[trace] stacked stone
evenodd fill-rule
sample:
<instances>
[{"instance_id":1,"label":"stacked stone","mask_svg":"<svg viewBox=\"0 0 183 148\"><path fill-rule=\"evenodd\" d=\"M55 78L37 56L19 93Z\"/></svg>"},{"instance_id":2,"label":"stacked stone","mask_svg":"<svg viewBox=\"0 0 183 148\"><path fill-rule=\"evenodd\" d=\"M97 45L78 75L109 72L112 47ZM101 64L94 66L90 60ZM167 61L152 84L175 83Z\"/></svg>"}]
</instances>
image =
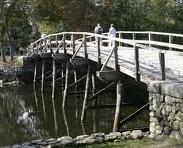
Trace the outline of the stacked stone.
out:
<instances>
[{"instance_id":1,"label":"stacked stone","mask_svg":"<svg viewBox=\"0 0 183 148\"><path fill-rule=\"evenodd\" d=\"M169 135L177 139L182 139L183 137L183 84L176 82L178 83L166 82L154 82L150 84L149 89L149 95L150 111L149 116L150 114L150 133L152 137L157 137Z\"/></svg>"},{"instance_id":2,"label":"stacked stone","mask_svg":"<svg viewBox=\"0 0 183 148\"><path fill-rule=\"evenodd\" d=\"M60 138L54 139L56 138L44 139L46 140L41 139L30 141L32 142L27 142L20 145L21 144L16 144L11 147L14 148L21 148L25 147L27 148L44 147L48 148L61 147L74 147L87 145L104 143L107 142L118 142L123 140L132 139L140 139L144 137L148 137L149 136L149 132L144 132L144 133L140 130L133 130L135 131L130 131L119 133L121 132L112 132L108 134L105 135L104 133L95 133L91 135L82 135L78 136L75 138L74 139L68 136L64 136Z\"/></svg>"}]
</instances>

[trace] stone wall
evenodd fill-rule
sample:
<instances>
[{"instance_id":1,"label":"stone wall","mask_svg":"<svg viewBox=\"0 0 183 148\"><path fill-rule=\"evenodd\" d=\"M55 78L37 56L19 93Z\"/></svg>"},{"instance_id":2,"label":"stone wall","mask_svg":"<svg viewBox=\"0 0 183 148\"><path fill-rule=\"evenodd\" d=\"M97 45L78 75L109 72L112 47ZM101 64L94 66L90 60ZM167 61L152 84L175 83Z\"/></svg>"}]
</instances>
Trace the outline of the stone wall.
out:
<instances>
[{"instance_id":1,"label":"stone wall","mask_svg":"<svg viewBox=\"0 0 183 148\"><path fill-rule=\"evenodd\" d=\"M155 137L169 135L178 139L179 139L183 138L183 83L181 82L163 82L157 81L159 82L151 82L149 85L148 89L149 93L150 113L149 112L150 118L150 132L151 136Z\"/></svg>"}]
</instances>

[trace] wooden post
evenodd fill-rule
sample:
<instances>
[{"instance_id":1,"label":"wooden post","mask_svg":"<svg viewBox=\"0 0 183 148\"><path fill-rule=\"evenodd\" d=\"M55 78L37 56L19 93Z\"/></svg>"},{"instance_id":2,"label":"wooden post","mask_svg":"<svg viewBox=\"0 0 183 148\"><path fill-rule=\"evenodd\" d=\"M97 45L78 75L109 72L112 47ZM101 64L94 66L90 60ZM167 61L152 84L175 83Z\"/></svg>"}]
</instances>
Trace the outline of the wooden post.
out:
<instances>
[{"instance_id":1,"label":"wooden post","mask_svg":"<svg viewBox=\"0 0 183 148\"><path fill-rule=\"evenodd\" d=\"M152 36L150 32L148 35L149 36L148 39L149 37L149 42L152 41ZM149 43L149 47L152 47L151 43Z\"/></svg>"},{"instance_id":2,"label":"wooden post","mask_svg":"<svg viewBox=\"0 0 183 148\"><path fill-rule=\"evenodd\" d=\"M94 95L96 91L96 72L92 72L92 95ZM93 101L93 105L96 106L97 104L97 98Z\"/></svg>"},{"instance_id":3,"label":"wooden post","mask_svg":"<svg viewBox=\"0 0 183 148\"><path fill-rule=\"evenodd\" d=\"M172 44L173 38L170 34L169 37L169 44ZM169 46L169 50L172 50L171 46L170 48Z\"/></svg>"},{"instance_id":4,"label":"wooden post","mask_svg":"<svg viewBox=\"0 0 183 148\"><path fill-rule=\"evenodd\" d=\"M44 92L42 90L41 92L42 104L44 117L46 120L46 111L44 98Z\"/></svg>"},{"instance_id":5,"label":"wooden post","mask_svg":"<svg viewBox=\"0 0 183 148\"><path fill-rule=\"evenodd\" d=\"M53 53L52 44L51 37L49 37L49 44L50 52Z\"/></svg>"},{"instance_id":6,"label":"wooden post","mask_svg":"<svg viewBox=\"0 0 183 148\"><path fill-rule=\"evenodd\" d=\"M45 64L45 59L43 59L42 64L42 76L41 87L41 91L44 91L44 78Z\"/></svg>"},{"instance_id":7,"label":"wooden post","mask_svg":"<svg viewBox=\"0 0 183 148\"><path fill-rule=\"evenodd\" d=\"M82 113L81 118L81 122L83 122L84 118L85 120L86 108L86 104L89 93L89 89L90 77L90 65L88 65L87 77L86 82L85 88L85 92L83 104Z\"/></svg>"},{"instance_id":8,"label":"wooden post","mask_svg":"<svg viewBox=\"0 0 183 148\"><path fill-rule=\"evenodd\" d=\"M65 74L65 68L63 63L61 66L62 68L61 72L61 76L62 78ZM64 91L65 86L64 83L64 79L61 80L62 90Z\"/></svg>"},{"instance_id":9,"label":"wooden post","mask_svg":"<svg viewBox=\"0 0 183 148\"><path fill-rule=\"evenodd\" d=\"M113 128L113 132L115 132L119 130L119 121L120 111L120 107L122 95L122 91L121 86L122 88L122 83L120 79L119 79L117 83L116 90L117 96L116 94L117 98L116 103L116 108L114 121ZM119 70L118 59L118 53L116 43L115 44L114 56L115 58L115 69L118 73Z\"/></svg>"},{"instance_id":10,"label":"wooden post","mask_svg":"<svg viewBox=\"0 0 183 148\"><path fill-rule=\"evenodd\" d=\"M58 48L58 35L56 35L56 48ZM58 51L59 53L59 50Z\"/></svg>"},{"instance_id":11,"label":"wooden post","mask_svg":"<svg viewBox=\"0 0 183 148\"><path fill-rule=\"evenodd\" d=\"M160 69L161 73L161 80L165 81L164 80L166 79L165 68L165 58L164 53L159 53Z\"/></svg>"},{"instance_id":12,"label":"wooden post","mask_svg":"<svg viewBox=\"0 0 183 148\"><path fill-rule=\"evenodd\" d=\"M83 39L84 43L83 44L84 48L84 52L85 58L88 58L87 51L86 36L87 35L83 34Z\"/></svg>"},{"instance_id":13,"label":"wooden post","mask_svg":"<svg viewBox=\"0 0 183 148\"><path fill-rule=\"evenodd\" d=\"M118 58L118 52L117 43L115 41L115 44L114 49L115 47L114 51L115 65L115 70L118 71L119 71Z\"/></svg>"},{"instance_id":14,"label":"wooden post","mask_svg":"<svg viewBox=\"0 0 183 148\"><path fill-rule=\"evenodd\" d=\"M75 44L74 35L73 33L71 37L72 43L73 54L74 56L75 50Z\"/></svg>"},{"instance_id":15,"label":"wooden post","mask_svg":"<svg viewBox=\"0 0 183 148\"><path fill-rule=\"evenodd\" d=\"M34 87L34 96L36 107L37 110L38 108L38 99L36 91L36 86L34 85L33 89Z\"/></svg>"},{"instance_id":16,"label":"wooden post","mask_svg":"<svg viewBox=\"0 0 183 148\"><path fill-rule=\"evenodd\" d=\"M119 38L122 39L122 33L119 33ZM120 41L119 46L122 46L122 42L121 43Z\"/></svg>"},{"instance_id":17,"label":"wooden post","mask_svg":"<svg viewBox=\"0 0 183 148\"><path fill-rule=\"evenodd\" d=\"M135 40L136 38L136 34L134 32L132 35L132 39Z\"/></svg>"},{"instance_id":18,"label":"wooden post","mask_svg":"<svg viewBox=\"0 0 183 148\"><path fill-rule=\"evenodd\" d=\"M48 47L47 43L47 39L45 37L44 40L44 48L45 46L44 51L48 50L47 49L47 45Z\"/></svg>"},{"instance_id":19,"label":"wooden post","mask_svg":"<svg viewBox=\"0 0 183 148\"><path fill-rule=\"evenodd\" d=\"M53 68L51 69L53 69L52 74L52 98L54 98L55 92L55 81L56 67L56 62L54 58L53 58L52 62L53 66L52 64Z\"/></svg>"},{"instance_id":20,"label":"wooden post","mask_svg":"<svg viewBox=\"0 0 183 148\"><path fill-rule=\"evenodd\" d=\"M79 114L78 109L78 97L77 92L75 96L76 100L76 112L75 116L76 114L76 119L78 119L78 112ZM77 91L77 82L76 84L77 80L77 72L75 67L74 72L74 82L76 83L75 86L74 91Z\"/></svg>"},{"instance_id":21,"label":"wooden post","mask_svg":"<svg viewBox=\"0 0 183 148\"><path fill-rule=\"evenodd\" d=\"M34 72L34 81L33 79L34 86L36 84L36 80L37 70L37 59L35 59Z\"/></svg>"},{"instance_id":22,"label":"wooden post","mask_svg":"<svg viewBox=\"0 0 183 148\"><path fill-rule=\"evenodd\" d=\"M96 91L96 71L92 72L92 95L94 95ZM93 132L96 132L97 128L97 120L96 122L97 118L96 120L96 114L97 114L96 110L93 110ZM97 99L98 98L94 99L93 104L93 106L97 106Z\"/></svg>"},{"instance_id":23,"label":"wooden post","mask_svg":"<svg viewBox=\"0 0 183 148\"><path fill-rule=\"evenodd\" d=\"M38 43L36 43L36 52L37 54L39 50Z\"/></svg>"},{"instance_id":24,"label":"wooden post","mask_svg":"<svg viewBox=\"0 0 183 148\"><path fill-rule=\"evenodd\" d=\"M139 49L136 45L135 47L135 54L134 52L135 58L134 56L135 62L135 77L136 81L140 81L139 67Z\"/></svg>"},{"instance_id":25,"label":"wooden post","mask_svg":"<svg viewBox=\"0 0 183 148\"><path fill-rule=\"evenodd\" d=\"M53 97L52 99L53 111L54 119L54 123L56 136L58 134L58 130L57 117L55 106L55 102Z\"/></svg>"},{"instance_id":26,"label":"wooden post","mask_svg":"<svg viewBox=\"0 0 183 148\"><path fill-rule=\"evenodd\" d=\"M114 121L113 128L113 132L117 132L119 129L119 123L120 109L122 94L122 84L121 80L118 80L116 89L117 91L116 90L117 95L116 108Z\"/></svg>"},{"instance_id":27,"label":"wooden post","mask_svg":"<svg viewBox=\"0 0 183 148\"><path fill-rule=\"evenodd\" d=\"M66 41L66 36L67 35L63 34L63 45L64 53L66 53L66 44L65 39Z\"/></svg>"},{"instance_id":28,"label":"wooden post","mask_svg":"<svg viewBox=\"0 0 183 148\"><path fill-rule=\"evenodd\" d=\"M62 108L63 113L63 117L66 128L67 134L68 137L70 135L68 123L66 114L65 109L66 108Z\"/></svg>"},{"instance_id":29,"label":"wooden post","mask_svg":"<svg viewBox=\"0 0 183 148\"><path fill-rule=\"evenodd\" d=\"M99 68L101 64L101 58L100 45L100 39L101 38L97 37L97 52L98 60L98 64L97 62L98 66L97 64L98 68Z\"/></svg>"},{"instance_id":30,"label":"wooden post","mask_svg":"<svg viewBox=\"0 0 183 148\"><path fill-rule=\"evenodd\" d=\"M67 100L66 96L67 98L67 89L68 85L69 73L69 65L70 67L69 62L67 62L66 69L66 73L65 84L65 88L63 94L64 92L63 97L62 107L64 108L66 103L66 98Z\"/></svg>"}]
</instances>

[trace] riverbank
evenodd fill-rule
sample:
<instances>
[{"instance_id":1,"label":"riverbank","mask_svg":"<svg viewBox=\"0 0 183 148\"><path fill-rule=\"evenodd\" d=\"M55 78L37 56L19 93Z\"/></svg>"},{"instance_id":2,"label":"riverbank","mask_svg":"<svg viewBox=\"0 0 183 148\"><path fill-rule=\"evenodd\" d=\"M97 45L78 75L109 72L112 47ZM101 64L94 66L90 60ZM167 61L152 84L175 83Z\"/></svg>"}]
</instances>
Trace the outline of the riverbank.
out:
<instances>
[{"instance_id":1,"label":"riverbank","mask_svg":"<svg viewBox=\"0 0 183 148\"><path fill-rule=\"evenodd\" d=\"M182 148L183 146L183 142L179 140L171 138L163 138L158 140L156 139L146 139L129 140L117 142L114 143L110 142L103 144L98 144L87 146L89 148L96 148L94 147L102 148L107 147L124 148L166 148L164 147L169 148Z\"/></svg>"},{"instance_id":2,"label":"riverbank","mask_svg":"<svg viewBox=\"0 0 183 148\"><path fill-rule=\"evenodd\" d=\"M10 59L10 57L6 57L6 61L2 63L0 63L0 86L2 87L3 85L16 86L26 83L31 83L33 78L32 78L33 73L32 69L28 68L23 65L23 56L15 56L12 62Z\"/></svg>"},{"instance_id":3,"label":"riverbank","mask_svg":"<svg viewBox=\"0 0 183 148\"><path fill-rule=\"evenodd\" d=\"M175 139L170 137L161 136L157 137L153 137L152 135L149 135L149 132L143 132L140 130L133 130L135 131L130 131L119 133L121 132L112 132L108 134L100 133L95 133L91 135L82 135L78 136L75 138L73 138L69 136L64 136L56 139L56 138L34 140L30 142L28 142L21 144L16 144L12 146L12 148L27 147L33 148L38 147L52 148L61 147L112 147L125 147L129 148L134 147L138 148L147 147L164 147L168 146L173 147L183 147L183 140L179 139Z\"/></svg>"}]
</instances>

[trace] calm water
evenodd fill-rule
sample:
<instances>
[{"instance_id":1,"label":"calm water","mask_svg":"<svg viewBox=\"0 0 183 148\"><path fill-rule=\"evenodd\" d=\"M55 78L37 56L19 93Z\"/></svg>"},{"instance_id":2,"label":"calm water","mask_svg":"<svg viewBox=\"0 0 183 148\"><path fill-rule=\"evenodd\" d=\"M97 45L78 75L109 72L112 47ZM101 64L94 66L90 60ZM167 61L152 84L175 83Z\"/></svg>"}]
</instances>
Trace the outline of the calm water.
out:
<instances>
[{"instance_id":1,"label":"calm water","mask_svg":"<svg viewBox=\"0 0 183 148\"><path fill-rule=\"evenodd\" d=\"M102 109L91 109L87 111L86 122L82 125L80 121L82 105L82 100L84 95L85 94L81 92L76 94L71 91L68 96L68 100L67 105L63 111L62 106L62 89L59 87L57 87L54 99L52 99L51 86L47 86L44 90L44 93L41 94L40 87L36 87L36 91L32 85L26 85L21 87L15 88L3 87L5 88L0 88L0 145L7 145L29 141L33 139L57 137L68 135L72 137L76 137L78 135L86 134L90 134L96 132L103 132L108 133L112 130L114 114L115 112L114 108ZM98 97L98 105L107 104L115 104L115 91L111 91L99 96ZM123 127L125 128L134 128L134 122L142 126L148 125L148 110L143 114L145 115L140 115L135 121L128 124ZM135 107L127 108L123 108L123 115L124 117L131 112L135 110Z\"/></svg>"}]
</instances>

